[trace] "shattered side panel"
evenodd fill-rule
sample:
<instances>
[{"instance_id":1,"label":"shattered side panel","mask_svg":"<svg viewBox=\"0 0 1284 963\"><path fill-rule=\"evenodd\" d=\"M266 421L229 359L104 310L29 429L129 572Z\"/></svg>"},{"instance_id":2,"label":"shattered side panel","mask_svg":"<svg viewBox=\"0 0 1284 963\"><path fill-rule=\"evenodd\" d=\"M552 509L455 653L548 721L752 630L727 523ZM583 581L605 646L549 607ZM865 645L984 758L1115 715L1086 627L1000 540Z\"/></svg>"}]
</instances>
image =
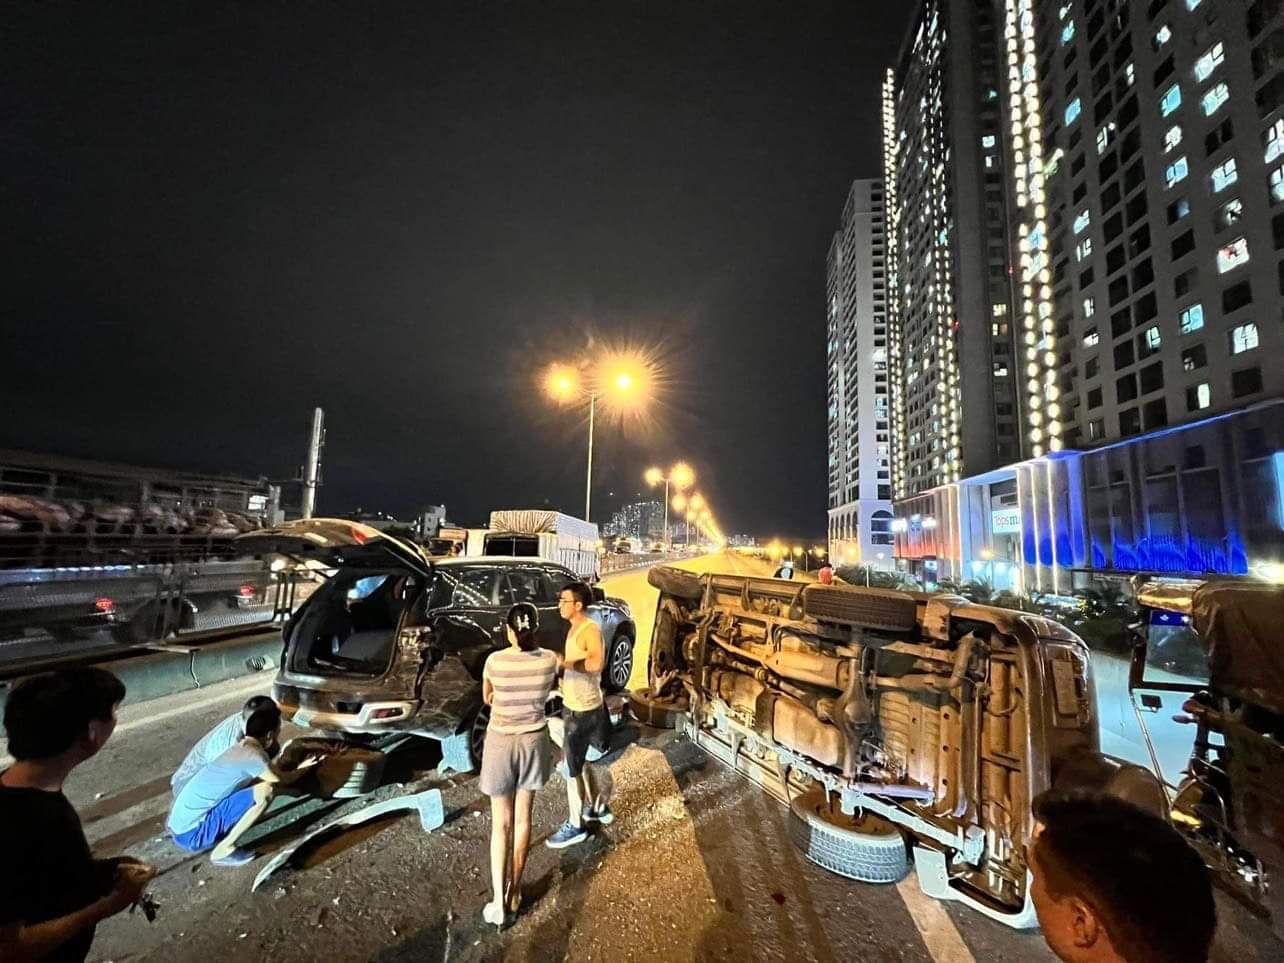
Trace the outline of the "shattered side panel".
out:
<instances>
[{"instance_id":1,"label":"shattered side panel","mask_svg":"<svg viewBox=\"0 0 1284 963\"><path fill-rule=\"evenodd\" d=\"M481 683L473 675L460 654L450 654L445 656L434 666L424 672L418 688L420 707L414 718L415 729L442 739L456 732L472 710L481 703Z\"/></svg>"}]
</instances>

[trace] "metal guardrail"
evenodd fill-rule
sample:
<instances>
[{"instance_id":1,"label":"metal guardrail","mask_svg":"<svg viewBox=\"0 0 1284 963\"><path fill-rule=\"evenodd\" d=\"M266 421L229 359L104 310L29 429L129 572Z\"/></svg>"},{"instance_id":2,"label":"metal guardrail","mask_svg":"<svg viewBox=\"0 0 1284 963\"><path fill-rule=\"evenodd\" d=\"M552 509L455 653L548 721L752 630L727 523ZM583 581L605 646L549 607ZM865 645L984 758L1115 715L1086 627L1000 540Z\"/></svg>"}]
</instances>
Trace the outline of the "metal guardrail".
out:
<instances>
[{"instance_id":1,"label":"metal guardrail","mask_svg":"<svg viewBox=\"0 0 1284 963\"><path fill-rule=\"evenodd\" d=\"M641 553L637 554L627 553L623 554L604 556L601 560L601 574L604 576L630 570L647 567L657 564L678 561L693 557L695 553Z\"/></svg>"}]
</instances>

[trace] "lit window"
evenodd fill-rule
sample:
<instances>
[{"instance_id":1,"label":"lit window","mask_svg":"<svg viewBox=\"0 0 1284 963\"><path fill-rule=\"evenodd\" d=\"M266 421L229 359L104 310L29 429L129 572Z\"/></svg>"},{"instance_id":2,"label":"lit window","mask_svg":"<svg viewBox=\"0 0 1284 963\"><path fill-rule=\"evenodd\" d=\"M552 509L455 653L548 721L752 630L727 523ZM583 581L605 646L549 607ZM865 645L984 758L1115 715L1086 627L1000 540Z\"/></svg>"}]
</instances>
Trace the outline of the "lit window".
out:
<instances>
[{"instance_id":1,"label":"lit window","mask_svg":"<svg viewBox=\"0 0 1284 963\"><path fill-rule=\"evenodd\" d=\"M1134 85L1136 77L1134 64L1129 60L1125 68L1125 77L1127 85L1130 86Z\"/></svg>"},{"instance_id":2,"label":"lit window","mask_svg":"<svg viewBox=\"0 0 1284 963\"><path fill-rule=\"evenodd\" d=\"M1284 165L1282 165L1271 172L1269 176L1269 182L1271 198L1273 203L1284 201Z\"/></svg>"},{"instance_id":3,"label":"lit window","mask_svg":"<svg viewBox=\"0 0 1284 963\"><path fill-rule=\"evenodd\" d=\"M1076 217L1073 223L1073 232L1077 234L1081 233L1090 223L1090 214L1089 210L1085 208Z\"/></svg>"},{"instance_id":4,"label":"lit window","mask_svg":"<svg viewBox=\"0 0 1284 963\"><path fill-rule=\"evenodd\" d=\"M1203 83L1224 60L1224 52L1223 43L1219 41L1198 58L1195 65L1194 72L1197 81Z\"/></svg>"},{"instance_id":5,"label":"lit window","mask_svg":"<svg viewBox=\"0 0 1284 963\"><path fill-rule=\"evenodd\" d=\"M1200 4L1203 0L1185 0L1185 5L1188 11L1192 11L1196 9Z\"/></svg>"},{"instance_id":6,"label":"lit window","mask_svg":"<svg viewBox=\"0 0 1284 963\"><path fill-rule=\"evenodd\" d=\"M1096 347L1100 342L1100 336L1096 327L1092 327L1087 330L1084 335L1082 340L1085 347Z\"/></svg>"},{"instance_id":7,"label":"lit window","mask_svg":"<svg viewBox=\"0 0 1284 963\"><path fill-rule=\"evenodd\" d=\"M1284 152L1284 118L1276 120L1264 133L1265 150L1264 159L1269 164Z\"/></svg>"},{"instance_id":8,"label":"lit window","mask_svg":"<svg viewBox=\"0 0 1284 963\"><path fill-rule=\"evenodd\" d=\"M1218 227L1227 227L1232 225L1242 218L1243 214L1243 204L1241 198L1233 198L1220 208L1218 212Z\"/></svg>"},{"instance_id":9,"label":"lit window","mask_svg":"<svg viewBox=\"0 0 1284 963\"><path fill-rule=\"evenodd\" d=\"M1084 238L1076 247L1076 260L1081 261L1092 254L1092 243L1091 238Z\"/></svg>"},{"instance_id":10,"label":"lit window","mask_svg":"<svg viewBox=\"0 0 1284 963\"><path fill-rule=\"evenodd\" d=\"M1180 313L1180 334L1188 334L1204 327L1204 315L1202 304L1196 303L1187 308Z\"/></svg>"},{"instance_id":11,"label":"lit window","mask_svg":"<svg viewBox=\"0 0 1284 963\"><path fill-rule=\"evenodd\" d=\"M1168 42L1171 38L1172 32L1169 26L1166 24L1161 26L1154 36L1154 48L1158 49Z\"/></svg>"},{"instance_id":12,"label":"lit window","mask_svg":"<svg viewBox=\"0 0 1284 963\"><path fill-rule=\"evenodd\" d=\"M1064 25L1061 34L1061 43L1066 44L1073 38L1075 30L1075 25L1073 19Z\"/></svg>"},{"instance_id":13,"label":"lit window","mask_svg":"<svg viewBox=\"0 0 1284 963\"><path fill-rule=\"evenodd\" d=\"M1096 140L1097 148L1099 154L1103 153L1107 149L1114 139L1115 125L1112 121L1111 123L1099 129Z\"/></svg>"},{"instance_id":14,"label":"lit window","mask_svg":"<svg viewBox=\"0 0 1284 963\"><path fill-rule=\"evenodd\" d=\"M1259 343L1257 328L1255 322L1246 322L1233 328L1230 333L1230 349L1232 354L1239 354L1257 348Z\"/></svg>"},{"instance_id":15,"label":"lit window","mask_svg":"<svg viewBox=\"0 0 1284 963\"><path fill-rule=\"evenodd\" d=\"M1241 237L1220 248L1217 254L1217 265L1219 273L1225 273L1248 262L1250 257L1246 239Z\"/></svg>"},{"instance_id":16,"label":"lit window","mask_svg":"<svg viewBox=\"0 0 1284 963\"><path fill-rule=\"evenodd\" d=\"M1229 89L1225 83L1218 83L1203 95L1201 99L1201 105L1203 112L1206 116L1214 114L1229 98Z\"/></svg>"},{"instance_id":17,"label":"lit window","mask_svg":"<svg viewBox=\"0 0 1284 963\"><path fill-rule=\"evenodd\" d=\"M1095 313L1095 298L1091 297L1085 297L1082 302L1082 310L1085 318L1092 317Z\"/></svg>"},{"instance_id":18,"label":"lit window","mask_svg":"<svg viewBox=\"0 0 1284 963\"><path fill-rule=\"evenodd\" d=\"M1188 173L1188 168L1187 159L1184 155L1166 167L1165 176L1166 186L1170 188L1184 179Z\"/></svg>"},{"instance_id":19,"label":"lit window","mask_svg":"<svg viewBox=\"0 0 1284 963\"><path fill-rule=\"evenodd\" d=\"M1182 100L1180 87L1176 83L1167 89L1161 99L1160 108L1161 116L1168 116L1180 107Z\"/></svg>"},{"instance_id":20,"label":"lit window","mask_svg":"<svg viewBox=\"0 0 1284 963\"><path fill-rule=\"evenodd\" d=\"M1152 326L1144 331L1144 341L1146 346L1149 351L1156 351L1161 345L1161 335L1158 326Z\"/></svg>"},{"instance_id":21,"label":"lit window","mask_svg":"<svg viewBox=\"0 0 1284 963\"><path fill-rule=\"evenodd\" d=\"M1211 179L1214 193L1220 192L1237 181L1237 170L1235 158L1230 158L1214 169Z\"/></svg>"},{"instance_id":22,"label":"lit window","mask_svg":"<svg viewBox=\"0 0 1284 963\"><path fill-rule=\"evenodd\" d=\"M1210 406L1211 401L1209 385L1205 382L1191 387L1187 389L1187 402L1188 410L1203 410Z\"/></svg>"},{"instance_id":23,"label":"lit window","mask_svg":"<svg viewBox=\"0 0 1284 963\"><path fill-rule=\"evenodd\" d=\"M1076 120L1081 111L1081 99L1077 97L1066 106L1064 113L1064 123L1067 127Z\"/></svg>"},{"instance_id":24,"label":"lit window","mask_svg":"<svg viewBox=\"0 0 1284 963\"><path fill-rule=\"evenodd\" d=\"M996 139L995 135L984 135L982 138L982 146L987 149L995 147Z\"/></svg>"},{"instance_id":25,"label":"lit window","mask_svg":"<svg viewBox=\"0 0 1284 963\"><path fill-rule=\"evenodd\" d=\"M1164 149L1165 153L1171 150L1180 144L1182 140L1182 127L1175 125L1167 129L1164 136Z\"/></svg>"},{"instance_id":26,"label":"lit window","mask_svg":"<svg viewBox=\"0 0 1284 963\"><path fill-rule=\"evenodd\" d=\"M1064 21L1072 7L1071 4L1067 3L1059 7L1059 19Z\"/></svg>"}]
</instances>

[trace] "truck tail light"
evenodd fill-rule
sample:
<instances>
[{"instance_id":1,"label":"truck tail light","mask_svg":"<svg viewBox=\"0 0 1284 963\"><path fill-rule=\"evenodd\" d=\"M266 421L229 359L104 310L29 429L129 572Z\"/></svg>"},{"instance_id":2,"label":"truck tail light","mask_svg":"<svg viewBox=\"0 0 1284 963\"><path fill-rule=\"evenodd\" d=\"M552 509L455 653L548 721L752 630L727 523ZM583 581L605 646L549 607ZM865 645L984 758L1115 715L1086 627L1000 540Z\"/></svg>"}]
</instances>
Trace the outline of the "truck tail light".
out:
<instances>
[{"instance_id":1,"label":"truck tail light","mask_svg":"<svg viewBox=\"0 0 1284 963\"><path fill-rule=\"evenodd\" d=\"M94 606L97 612L106 613L114 612L116 607L114 602L111 598L105 597L101 597L95 600Z\"/></svg>"},{"instance_id":2,"label":"truck tail light","mask_svg":"<svg viewBox=\"0 0 1284 963\"><path fill-rule=\"evenodd\" d=\"M256 586L251 583L245 583L240 586L238 590L238 595L242 598L253 598L256 594Z\"/></svg>"}]
</instances>

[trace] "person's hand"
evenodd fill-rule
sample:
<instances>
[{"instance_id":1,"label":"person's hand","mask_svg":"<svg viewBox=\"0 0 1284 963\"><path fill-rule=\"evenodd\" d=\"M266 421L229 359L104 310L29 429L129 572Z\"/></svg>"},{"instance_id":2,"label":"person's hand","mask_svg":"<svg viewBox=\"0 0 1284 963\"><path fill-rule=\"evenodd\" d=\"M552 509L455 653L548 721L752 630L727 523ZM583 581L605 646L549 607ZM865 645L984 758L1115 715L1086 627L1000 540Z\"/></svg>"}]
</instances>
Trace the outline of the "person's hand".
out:
<instances>
[{"instance_id":1,"label":"person's hand","mask_svg":"<svg viewBox=\"0 0 1284 963\"><path fill-rule=\"evenodd\" d=\"M125 910L137 903L142 896L147 884L155 873L154 868L139 863L119 866L113 879L112 888L104 898L105 916L112 916Z\"/></svg>"}]
</instances>

